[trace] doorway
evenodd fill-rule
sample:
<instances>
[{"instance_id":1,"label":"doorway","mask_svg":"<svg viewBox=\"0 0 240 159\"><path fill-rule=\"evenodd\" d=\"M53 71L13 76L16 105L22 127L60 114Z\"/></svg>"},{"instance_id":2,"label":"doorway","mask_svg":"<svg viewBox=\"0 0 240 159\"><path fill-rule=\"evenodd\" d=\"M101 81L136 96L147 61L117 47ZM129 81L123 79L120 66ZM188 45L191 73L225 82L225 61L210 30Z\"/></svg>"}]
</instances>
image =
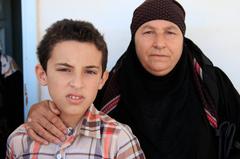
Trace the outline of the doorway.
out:
<instances>
[{"instance_id":1,"label":"doorway","mask_svg":"<svg viewBox=\"0 0 240 159\"><path fill-rule=\"evenodd\" d=\"M22 40L21 13L21 1L17 0L0 0L0 48L1 52L10 56L15 60L17 64L20 68L21 71L23 67L22 60Z\"/></svg>"},{"instance_id":2,"label":"doorway","mask_svg":"<svg viewBox=\"0 0 240 159\"><path fill-rule=\"evenodd\" d=\"M1 138L0 143L0 158L4 158L6 145L6 141L9 134L21 124L22 124L24 120L23 115L23 77L22 48L22 38L21 15L21 0L0 0L0 56L0 117L0 134ZM14 69L17 68L16 63L19 69Z\"/></svg>"}]
</instances>

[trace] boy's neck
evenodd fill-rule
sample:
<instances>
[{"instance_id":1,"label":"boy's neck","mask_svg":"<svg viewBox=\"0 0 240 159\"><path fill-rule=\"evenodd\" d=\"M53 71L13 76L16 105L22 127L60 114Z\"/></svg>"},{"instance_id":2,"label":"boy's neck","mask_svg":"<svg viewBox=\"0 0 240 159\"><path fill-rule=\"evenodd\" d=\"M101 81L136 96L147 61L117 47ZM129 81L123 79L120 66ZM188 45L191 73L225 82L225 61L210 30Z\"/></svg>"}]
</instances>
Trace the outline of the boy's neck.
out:
<instances>
[{"instance_id":1,"label":"boy's neck","mask_svg":"<svg viewBox=\"0 0 240 159\"><path fill-rule=\"evenodd\" d=\"M75 128L83 116L85 114L83 113L79 115L75 115L75 116L67 114L62 113L61 112L60 117L66 126L69 127Z\"/></svg>"}]
</instances>

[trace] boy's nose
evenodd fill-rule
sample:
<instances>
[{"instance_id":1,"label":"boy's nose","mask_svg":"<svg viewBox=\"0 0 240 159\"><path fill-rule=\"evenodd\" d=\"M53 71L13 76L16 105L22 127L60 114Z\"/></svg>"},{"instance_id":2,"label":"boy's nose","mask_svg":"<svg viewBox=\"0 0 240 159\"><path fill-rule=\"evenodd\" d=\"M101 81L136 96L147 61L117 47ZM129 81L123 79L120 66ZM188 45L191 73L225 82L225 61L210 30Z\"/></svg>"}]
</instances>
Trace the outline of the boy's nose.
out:
<instances>
[{"instance_id":1,"label":"boy's nose","mask_svg":"<svg viewBox=\"0 0 240 159\"><path fill-rule=\"evenodd\" d=\"M69 83L71 87L76 88L82 88L84 84L82 78L78 76L77 76L73 78Z\"/></svg>"}]
</instances>

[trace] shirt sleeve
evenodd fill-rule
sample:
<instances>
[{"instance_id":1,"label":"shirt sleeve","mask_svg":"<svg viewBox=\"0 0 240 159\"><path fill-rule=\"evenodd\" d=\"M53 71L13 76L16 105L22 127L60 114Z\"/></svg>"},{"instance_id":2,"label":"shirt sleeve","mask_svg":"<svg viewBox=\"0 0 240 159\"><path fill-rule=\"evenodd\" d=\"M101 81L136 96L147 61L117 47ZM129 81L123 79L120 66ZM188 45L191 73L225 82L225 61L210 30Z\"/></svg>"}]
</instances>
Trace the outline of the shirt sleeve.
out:
<instances>
[{"instance_id":1,"label":"shirt sleeve","mask_svg":"<svg viewBox=\"0 0 240 159\"><path fill-rule=\"evenodd\" d=\"M131 129L126 125L122 125L123 128L122 131L121 131L117 141L117 145L118 149L116 157L118 159L145 159L145 156L140 146L140 144L137 138L132 133Z\"/></svg>"},{"instance_id":2,"label":"shirt sleeve","mask_svg":"<svg viewBox=\"0 0 240 159\"><path fill-rule=\"evenodd\" d=\"M19 155L23 153L23 148L22 150L23 145L21 144L26 144L23 139L24 139L24 136L26 136L26 132L24 126L22 125L19 127L13 132L12 133L8 138L6 148L6 159L14 159L18 157Z\"/></svg>"},{"instance_id":3,"label":"shirt sleeve","mask_svg":"<svg viewBox=\"0 0 240 159\"><path fill-rule=\"evenodd\" d=\"M14 159L15 154L14 153L13 144L10 140L8 144L7 142L6 156L6 159Z\"/></svg>"}]
</instances>

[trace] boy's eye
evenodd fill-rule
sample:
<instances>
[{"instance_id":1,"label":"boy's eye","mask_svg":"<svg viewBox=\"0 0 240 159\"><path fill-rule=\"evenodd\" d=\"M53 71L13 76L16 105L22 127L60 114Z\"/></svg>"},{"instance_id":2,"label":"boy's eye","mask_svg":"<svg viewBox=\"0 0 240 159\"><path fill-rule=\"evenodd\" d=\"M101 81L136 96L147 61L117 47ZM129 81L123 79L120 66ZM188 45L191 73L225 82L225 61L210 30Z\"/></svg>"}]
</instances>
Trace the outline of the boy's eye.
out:
<instances>
[{"instance_id":1,"label":"boy's eye","mask_svg":"<svg viewBox=\"0 0 240 159\"><path fill-rule=\"evenodd\" d=\"M64 72L71 72L71 70L67 68L58 68L57 71Z\"/></svg>"},{"instance_id":2,"label":"boy's eye","mask_svg":"<svg viewBox=\"0 0 240 159\"><path fill-rule=\"evenodd\" d=\"M96 75L97 73L97 71L91 70L86 70L85 73L92 75Z\"/></svg>"}]
</instances>

